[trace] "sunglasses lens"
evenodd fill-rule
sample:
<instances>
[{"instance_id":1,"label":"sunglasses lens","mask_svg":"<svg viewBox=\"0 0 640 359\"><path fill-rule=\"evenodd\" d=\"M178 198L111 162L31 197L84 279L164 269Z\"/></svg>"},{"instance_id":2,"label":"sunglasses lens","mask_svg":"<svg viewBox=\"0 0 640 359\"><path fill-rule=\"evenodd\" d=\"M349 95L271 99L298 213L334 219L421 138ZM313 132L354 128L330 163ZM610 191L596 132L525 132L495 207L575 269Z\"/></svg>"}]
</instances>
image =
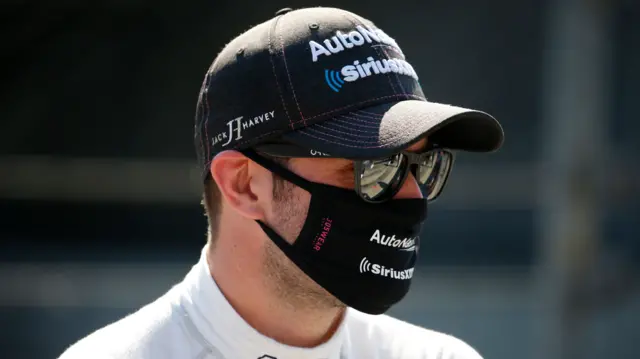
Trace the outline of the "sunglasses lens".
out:
<instances>
[{"instance_id":1,"label":"sunglasses lens","mask_svg":"<svg viewBox=\"0 0 640 359\"><path fill-rule=\"evenodd\" d=\"M400 184L407 165L407 159L403 154L398 154L386 159L380 160L369 160L363 162L360 177L360 193L366 199L372 201L378 201L386 199L395 193Z\"/></svg>"},{"instance_id":2,"label":"sunglasses lens","mask_svg":"<svg viewBox=\"0 0 640 359\"><path fill-rule=\"evenodd\" d=\"M433 151L419 164L416 178L420 184L422 186L427 199L432 200L438 197L442 190L448 178L453 160L453 156L450 152L442 151Z\"/></svg>"},{"instance_id":3,"label":"sunglasses lens","mask_svg":"<svg viewBox=\"0 0 640 359\"><path fill-rule=\"evenodd\" d=\"M359 192L364 199L374 202L379 202L387 200L394 196L400 188L408 170L409 160L404 154L398 154L382 160L365 160L360 167L360 183ZM425 154L414 172L416 179L421 187L426 200L434 200L440 195L447 181L453 162L453 156L451 152L440 150L435 150Z\"/></svg>"}]
</instances>

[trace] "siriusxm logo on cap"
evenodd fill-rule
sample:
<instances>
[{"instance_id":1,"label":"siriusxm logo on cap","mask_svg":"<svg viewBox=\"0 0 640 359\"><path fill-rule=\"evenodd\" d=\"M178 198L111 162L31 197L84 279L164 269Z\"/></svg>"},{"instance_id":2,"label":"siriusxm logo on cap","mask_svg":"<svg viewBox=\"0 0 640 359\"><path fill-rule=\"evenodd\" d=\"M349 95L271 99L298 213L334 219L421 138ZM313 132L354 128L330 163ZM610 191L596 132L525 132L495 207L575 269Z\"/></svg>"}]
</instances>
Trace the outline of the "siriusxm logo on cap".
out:
<instances>
[{"instance_id":1,"label":"siriusxm logo on cap","mask_svg":"<svg viewBox=\"0 0 640 359\"><path fill-rule=\"evenodd\" d=\"M345 82L340 76L340 73L336 71L330 70L325 69L325 80L328 85L333 91L338 92L339 92Z\"/></svg>"},{"instance_id":2,"label":"siriusxm logo on cap","mask_svg":"<svg viewBox=\"0 0 640 359\"><path fill-rule=\"evenodd\" d=\"M353 62L353 65L346 65L339 71L329 70L325 69L325 80L327 84L333 91L338 92L346 82L353 82L371 76L381 74L385 74L390 72L411 77L418 81L418 76L414 69L407 61L400 59L389 59L375 60L371 56L367 58L367 62L361 63L357 60Z\"/></svg>"}]
</instances>

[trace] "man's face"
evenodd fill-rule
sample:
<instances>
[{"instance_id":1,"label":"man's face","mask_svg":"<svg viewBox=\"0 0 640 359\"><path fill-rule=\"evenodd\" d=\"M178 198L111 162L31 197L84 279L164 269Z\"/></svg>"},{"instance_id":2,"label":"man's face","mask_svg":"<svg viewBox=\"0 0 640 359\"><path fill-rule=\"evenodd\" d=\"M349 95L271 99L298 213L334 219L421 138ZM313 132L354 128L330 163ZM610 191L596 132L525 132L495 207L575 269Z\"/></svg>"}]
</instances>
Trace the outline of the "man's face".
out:
<instances>
[{"instance_id":1,"label":"man's face","mask_svg":"<svg viewBox=\"0 0 640 359\"><path fill-rule=\"evenodd\" d=\"M311 308L343 307L343 304L305 274L282 253L272 241L265 241L262 261L267 285L284 300L292 305ZM311 194L305 190L283 179L275 179L273 184L274 190L270 208L266 213L266 221L277 233L290 243L294 242L302 230L308 211L311 198ZM354 189L355 184L352 161L344 159L324 158L294 158L289 160L287 166L289 170L310 181L347 189ZM423 198L420 189L414 177L410 174L400 190L394 198ZM422 140L408 148L409 151L419 152L426 146L426 140Z\"/></svg>"}]
</instances>

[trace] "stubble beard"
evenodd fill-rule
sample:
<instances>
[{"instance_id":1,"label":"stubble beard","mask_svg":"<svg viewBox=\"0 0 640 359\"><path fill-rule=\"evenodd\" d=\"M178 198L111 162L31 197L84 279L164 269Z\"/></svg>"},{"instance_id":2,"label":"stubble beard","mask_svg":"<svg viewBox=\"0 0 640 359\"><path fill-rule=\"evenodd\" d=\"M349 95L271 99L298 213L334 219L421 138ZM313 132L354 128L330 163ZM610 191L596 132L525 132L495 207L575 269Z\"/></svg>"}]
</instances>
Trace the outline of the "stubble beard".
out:
<instances>
[{"instance_id":1,"label":"stubble beard","mask_svg":"<svg viewBox=\"0 0 640 359\"><path fill-rule=\"evenodd\" d=\"M271 289L274 294L282 300L283 304L291 307L296 310L305 310L318 311L345 307L345 305L308 276L289 259L270 239L265 245L263 255L263 261L266 285ZM301 196L301 189L297 189L293 184L280 180L275 183L274 194L275 223L272 224L274 229L289 242L297 238L303 227L308 211L309 205Z\"/></svg>"}]
</instances>

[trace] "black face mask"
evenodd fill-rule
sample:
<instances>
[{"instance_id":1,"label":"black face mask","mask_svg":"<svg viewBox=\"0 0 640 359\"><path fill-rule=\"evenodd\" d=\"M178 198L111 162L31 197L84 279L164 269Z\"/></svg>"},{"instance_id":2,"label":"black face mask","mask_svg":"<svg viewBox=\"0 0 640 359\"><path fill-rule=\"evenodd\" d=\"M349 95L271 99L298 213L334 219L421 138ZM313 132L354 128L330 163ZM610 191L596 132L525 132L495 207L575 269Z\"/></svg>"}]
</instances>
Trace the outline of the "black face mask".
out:
<instances>
[{"instance_id":1,"label":"black face mask","mask_svg":"<svg viewBox=\"0 0 640 359\"><path fill-rule=\"evenodd\" d=\"M290 260L312 279L346 305L368 314L382 314L406 295L409 290L420 243L419 234L427 213L427 201L423 199L398 199L376 204L366 203L354 191L308 181L248 149L243 152L247 157L281 177L310 192L311 198L307 217L301 232L294 243L290 244L264 223L257 221L268 236Z\"/></svg>"}]
</instances>

